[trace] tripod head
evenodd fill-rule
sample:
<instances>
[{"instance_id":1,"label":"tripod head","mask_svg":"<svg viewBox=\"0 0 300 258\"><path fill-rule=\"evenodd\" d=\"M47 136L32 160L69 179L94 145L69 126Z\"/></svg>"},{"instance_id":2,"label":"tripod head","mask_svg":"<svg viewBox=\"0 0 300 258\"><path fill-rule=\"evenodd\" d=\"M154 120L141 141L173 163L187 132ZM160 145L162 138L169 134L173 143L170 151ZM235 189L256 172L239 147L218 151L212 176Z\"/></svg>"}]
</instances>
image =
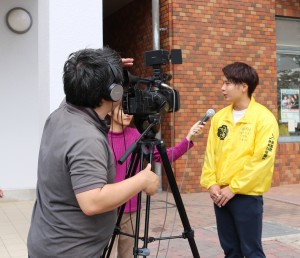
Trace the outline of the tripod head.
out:
<instances>
[{"instance_id":1,"label":"tripod head","mask_svg":"<svg viewBox=\"0 0 300 258\"><path fill-rule=\"evenodd\" d=\"M147 139L151 139L155 138L156 133L158 133L160 129L161 121L161 115L159 114L147 114L149 115L139 116L134 116L134 123L136 127L140 133L144 134L143 137ZM147 131L148 127L150 127L149 130L148 129Z\"/></svg>"},{"instance_id":2,"label":"tripod head","mask_svg":"<svg viewBox=\"0 0 300 258\"><path fill-rule=\"evenodd\" d=\"M143 138L150 139L155 139L155 134L159 131L160 125L160 116L161 115L158 114L154 115L148 115L144 117L143 118L139 117L140 125L139 123L140 128L139 131L142 132L140 136L126 151L123 155L118 161L119 164L123 164L130 154L136 149L138 144ZM146 128L142 127L146 125Z\"/></svg>"}]
</instances>

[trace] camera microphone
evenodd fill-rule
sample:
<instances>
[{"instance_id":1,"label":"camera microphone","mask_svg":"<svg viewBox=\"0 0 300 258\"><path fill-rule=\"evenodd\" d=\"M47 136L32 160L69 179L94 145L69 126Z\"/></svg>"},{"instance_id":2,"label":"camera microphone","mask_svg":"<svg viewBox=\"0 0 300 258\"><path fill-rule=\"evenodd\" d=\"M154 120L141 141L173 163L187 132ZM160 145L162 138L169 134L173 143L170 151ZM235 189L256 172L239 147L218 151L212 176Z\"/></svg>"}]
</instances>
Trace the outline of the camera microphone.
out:
<instances>
[{"instance_id":1,"label":"camera microphone","mask_svg":"<svg viewBox=\"0 0 300 258\"><path fill-rule=\"evenodd\" d=\"M210 119L210 118L214 116L215 112L213 109L208 109L205 115L199 123L201 125L205 124L203 123L206 122Z\"/></svg>"}]
</instances>

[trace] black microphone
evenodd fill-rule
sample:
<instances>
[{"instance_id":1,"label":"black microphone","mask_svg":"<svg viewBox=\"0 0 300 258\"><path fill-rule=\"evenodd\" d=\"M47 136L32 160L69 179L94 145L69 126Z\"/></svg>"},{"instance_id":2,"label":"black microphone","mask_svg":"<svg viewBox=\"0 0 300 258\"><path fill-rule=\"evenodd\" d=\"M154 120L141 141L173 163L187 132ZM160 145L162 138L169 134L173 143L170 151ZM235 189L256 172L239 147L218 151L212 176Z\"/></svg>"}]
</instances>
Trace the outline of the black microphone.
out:
<instances>
[{"instance_id":1,"label":"black microphone","mask_svg":"<svg viewBox=\"0 0 300 258\"><path fill-rule=\"evenodd\" d=\"M203 123L206 122L210 119L210 118L214 116L215 112L213 109L208 109L205 115L199 123L201 125L205 124Z\"/></svg>"}]
</instances>

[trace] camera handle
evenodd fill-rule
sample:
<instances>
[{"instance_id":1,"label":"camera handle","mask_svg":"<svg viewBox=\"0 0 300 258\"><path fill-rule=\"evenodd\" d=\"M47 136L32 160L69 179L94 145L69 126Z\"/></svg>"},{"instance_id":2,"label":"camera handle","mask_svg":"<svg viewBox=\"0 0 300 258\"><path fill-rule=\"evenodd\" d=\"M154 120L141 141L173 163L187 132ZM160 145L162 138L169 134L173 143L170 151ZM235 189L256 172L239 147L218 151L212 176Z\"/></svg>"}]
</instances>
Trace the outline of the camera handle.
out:
<instances>
[{"instance_id":1,"label":"camera handle","mask_svg":"<svg viewBox=\"0 0 300 258\"><path fill-rule=\"evenodd\" d=\"M125 180L126 179L134 175L139 163L142 171L144 158L144 150L147 149L150 155L150 163L151 163L155 146L156 146L162 161L173 196L180 216L184 231L181 236L175 236L159 238L148 237L150 212L150 197L148 194L146 198L145 226L143 238L139 236L141 215L140 217L141 203L141 191L138 195L135 235L129 235L121 232L120 228L120 224L126 204L123 204L119 210L119 213L114 232L109 243L104 250L102 258L106 258L110 257L111 250L117 234L127 235L129 237L134 237L135 240L133 252L134 258L141 256L145 257L151 254L148 248L148 243L158 240L162 240L178 238L188 239L189 244L194 258L200 258L200 257L194 237L194 232L191 228L186 212L170 162L168 158L165 144L162 140L154 139L142 139L145 134L155 125L155 120L137 140L133 143L134 147L130 146L131 152L127 151L122 157L122 161L124 162L130 153L132 153L130 164L126 174ZM143 248L138 248L139 239L143 241ZM123 157L127 155L125 159Z\"/></svg>"}]
</instances>

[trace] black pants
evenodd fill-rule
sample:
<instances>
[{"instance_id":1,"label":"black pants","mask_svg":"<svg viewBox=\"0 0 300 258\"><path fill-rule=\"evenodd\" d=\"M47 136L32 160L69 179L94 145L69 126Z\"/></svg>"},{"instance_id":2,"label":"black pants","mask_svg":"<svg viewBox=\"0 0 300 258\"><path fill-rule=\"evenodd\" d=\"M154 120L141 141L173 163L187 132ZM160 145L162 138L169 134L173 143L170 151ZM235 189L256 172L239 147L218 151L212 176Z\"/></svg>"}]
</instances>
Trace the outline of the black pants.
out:
<instances>
[{"instance_id":1,"label":"black pants","mask_svg":"<svg viewBox=\"0 0 300 258\"><path fill-rule=\"evenodd\" d=\"M265 255L263 251L261 239L262 235L262 225L263 203L263 196L235 195L225 206L220 208L216 205L214 205L217 223L218 234L220 242L225 254L225 258L265 258Z\"/></svg>"}]
</instances>

